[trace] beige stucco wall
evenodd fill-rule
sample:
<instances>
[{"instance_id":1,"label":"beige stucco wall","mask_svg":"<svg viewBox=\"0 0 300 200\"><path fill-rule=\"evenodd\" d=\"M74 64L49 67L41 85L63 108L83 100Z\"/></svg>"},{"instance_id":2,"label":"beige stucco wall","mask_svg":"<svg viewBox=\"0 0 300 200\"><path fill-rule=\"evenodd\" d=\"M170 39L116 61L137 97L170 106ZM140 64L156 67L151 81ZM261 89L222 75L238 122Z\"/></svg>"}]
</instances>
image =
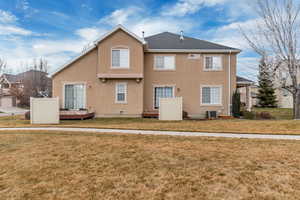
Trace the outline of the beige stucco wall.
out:
<instances>
[{"instance_id":1,"label":"beige stucco wall","mask_svg":"<svg viewBox=\"0 0 300 200\"><path fill-rule=\"evenodd\" d=\"M98 57L98 47L92 51L53 77L53 97L59 97L60 101L60 107L63 108L63 86L67 83L84 83L86 86L86 108L96 112L96 116L107 117L119 116L134 117L141 116L143 109L143 80L139 83L134 80L121 79L115 80L108 80L104 83L96 77L100 70L103 73L126 73L130 72L137 73L142 73L143 69L137 69L139 68L143 68L143 63L136 61L132 55L137 54L143 54L143 51L136 53L140 50L142 45L136 40L131 40L127 38L130 36L124 36L125 32L119 31L103 41L103 47L101 42L99 45L99 49L102 49L101 59ZM115 46L118 42L119 38L123 38L122 40L129 42L121 43L127 45L130 49L131 58L130 59L130 68L122 70L114 70L110 69L110 63L107 64L110 59L110 55L111 47ZM115 86L117 82L126 82L128 91L127 96L127 104L121 104L115 103Z\"/></svg>"},{"instance_id":2,"label":"beige stucco wall","mask_svg":"<svg viewBox=\"0 0 300 200\"><path fill-rule=\"evenodd\" d=\"M145 76L144 99L144 111L153 111L154 94L153 96L154 85L168 85L175 86L175 96L183 97L183 110L187 112L190 117L204 117L207 110L217 110L223 115L227 115L229 112L229 97L231 102L231 97L236 85L236 55L231 55L231 95L229 96L229 61L229 54L215 54L218 55L222 55L223 65L222 71L203 71L203 62L204 54L201 55L200 59L188 59L188 54L184 53L180 54L176 54L176 70L172 71L157 71L153 69L154 53L145 53ZM206 106L200 105L200 87L208 85L215 86L222 86L222 106Z\"/></svg>"}]
</instances>

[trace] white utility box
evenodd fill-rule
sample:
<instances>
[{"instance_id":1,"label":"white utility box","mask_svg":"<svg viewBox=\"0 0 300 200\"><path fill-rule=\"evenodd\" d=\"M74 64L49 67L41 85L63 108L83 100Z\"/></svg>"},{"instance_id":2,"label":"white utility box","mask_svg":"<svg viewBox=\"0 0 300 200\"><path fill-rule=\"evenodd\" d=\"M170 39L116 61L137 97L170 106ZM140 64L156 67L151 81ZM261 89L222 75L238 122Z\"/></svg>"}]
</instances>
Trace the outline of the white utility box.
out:
<instances>
[{"instance_id":1,"label":"white utility box","mask_svg":"<svg viewBox=\"0 0 300 200\"><path fill-rule=\"evenodd\" d=\"M172 98L160 98L159 107L159 120L182 120L183 116L183 111L182 107L183 101L182 97L176 97Z\"/></svg>"},{"instance_id":2,"label":"white utility box","mask_svg":"<svg viewBox=\"0 0 300 200\"><path fill-rule=\"evenodd\" d=\"M31 124L59 124L59 99L57 98L30 98L30 116Z\"/></svg>"}]
</instances>

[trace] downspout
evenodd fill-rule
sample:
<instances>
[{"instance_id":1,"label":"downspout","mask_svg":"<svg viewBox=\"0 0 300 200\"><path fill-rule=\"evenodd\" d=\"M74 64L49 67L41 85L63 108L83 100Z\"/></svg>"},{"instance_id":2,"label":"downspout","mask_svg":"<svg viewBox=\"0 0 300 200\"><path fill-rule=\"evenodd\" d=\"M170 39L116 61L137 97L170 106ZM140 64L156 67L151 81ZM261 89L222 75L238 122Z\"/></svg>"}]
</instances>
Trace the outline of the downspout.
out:
<instances>
[{"instance_id":1,"label":"downspout","mask_svg":"<svg viewBox=\"0 0 300 200\"><path fill-rule=\"evenodd\" d=\"M231 53L232 53L230 49L229 53L228 66L228 74L229 84L228 86L229 90L228 101L228 116L231 116Z\"/></svg>"}]
</instances>

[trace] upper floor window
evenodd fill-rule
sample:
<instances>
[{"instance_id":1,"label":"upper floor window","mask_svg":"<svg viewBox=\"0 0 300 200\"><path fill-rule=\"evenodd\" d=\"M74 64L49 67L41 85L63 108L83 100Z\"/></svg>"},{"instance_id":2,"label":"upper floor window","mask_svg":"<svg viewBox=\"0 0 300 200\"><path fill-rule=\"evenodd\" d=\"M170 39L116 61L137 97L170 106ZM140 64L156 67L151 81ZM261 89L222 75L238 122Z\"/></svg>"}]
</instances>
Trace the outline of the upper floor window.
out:
<instances>
[{"instance_id":1,"label":"upper floor window","mask_svg":"<svg viewBox=\"0 0 300 200\"><path fill-rule=\"evenodd\" d=\"M111 58L112 68L129 68L129 49L112 49L112 56Z\"/></svg>"},{"instance_id":2,"label":"upper floor window","mask_svg":"<svg viewBox=\"0 0 300 200\"><path fill-rule=\"evenodd\" d=\"M201 90L202 96L202 104L207 105L221 105L221 103L222 87L218 86L206 86L201 88L202 92Z\"/></svg>"},{"instance_id":3,"label":"upper floor window","mask_svg":"<svg viewBox=\"0 0 300 200\"><path fill-rule=\"evenodd\" d=\"M161 55L157 55L155 56L154 57L154 69L159 70L174 70L175 68L175 56L167 56Z\"/></svg>"},{"instance_id":4,"label":"upper floor window","mask_svg":"<svg viewBox=\"0 0 300 200\"><path fill-rule=\"evenodd\" d=\"M211 70L222 70L223 66L222 68L222 57L220 56L206 56L204 57L205 59L204 66L204 70L208 71Z\"/></svg>"}]
</instances>

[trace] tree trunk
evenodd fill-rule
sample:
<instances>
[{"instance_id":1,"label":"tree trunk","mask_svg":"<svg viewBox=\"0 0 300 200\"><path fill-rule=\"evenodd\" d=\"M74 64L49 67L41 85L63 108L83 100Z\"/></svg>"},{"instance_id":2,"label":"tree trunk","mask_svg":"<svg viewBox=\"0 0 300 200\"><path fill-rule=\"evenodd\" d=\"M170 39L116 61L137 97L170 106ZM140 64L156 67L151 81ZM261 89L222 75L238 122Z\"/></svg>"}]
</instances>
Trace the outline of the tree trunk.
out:
<instances>
[{"instance_id":1,"label":"tree trunk","mask_svg":"<svg viewBox=\"0 0 300 200\"><path fill-rule=\"evenodd\" d=\"M294 101L294 119L300 119L300 92L299 85L296 91L296 93L297 94L293 95Z\"/></svg>"}]
</instances>

